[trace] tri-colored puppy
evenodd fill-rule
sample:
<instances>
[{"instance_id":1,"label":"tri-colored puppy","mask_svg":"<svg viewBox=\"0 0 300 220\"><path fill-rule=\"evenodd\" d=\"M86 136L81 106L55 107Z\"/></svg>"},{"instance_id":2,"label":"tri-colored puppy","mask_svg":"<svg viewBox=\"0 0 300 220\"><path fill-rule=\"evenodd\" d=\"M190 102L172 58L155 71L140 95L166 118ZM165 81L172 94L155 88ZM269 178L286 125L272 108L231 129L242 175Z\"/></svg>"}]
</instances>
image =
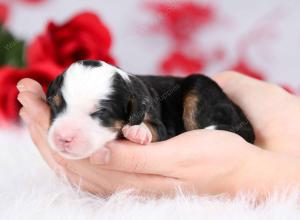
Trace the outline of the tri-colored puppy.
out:
<instances>
[{"instance_id":1,"label":"tri-colored puppy","mask_svg":"<svg viewBox=\"0 0 300 220\"><path fill-rule=\"evenodd\" d=\"M186 131L197 129L217 129L231 131L241 136L247 141L253 143L255 138L253 128L239 107L232 102L215 82L203 75L192 75L185 78L154 76L140 76L127 73L116 67L100 61L83 60L73 64L50 84L47 93L47 99L51 109L51 124L48 136L49 142L51 147L65 157L71 159L79 159L87 157L110 141L119 138L124 137L131 141L141 144L165 140Z\"/></svg>"}]
</instances>

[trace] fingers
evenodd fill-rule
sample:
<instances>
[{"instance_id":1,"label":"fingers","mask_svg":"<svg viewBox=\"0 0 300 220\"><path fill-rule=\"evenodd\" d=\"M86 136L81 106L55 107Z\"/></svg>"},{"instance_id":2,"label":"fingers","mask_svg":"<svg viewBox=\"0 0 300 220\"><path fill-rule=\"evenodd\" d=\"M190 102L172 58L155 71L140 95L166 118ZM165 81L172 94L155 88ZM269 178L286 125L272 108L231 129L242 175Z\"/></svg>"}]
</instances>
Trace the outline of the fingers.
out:
<instances>
[{"instance_id":1,"label":"fingers","mask_svg":"<svg viewBox=\"0 0 300 220\"><path fill-rule=\"evenodd\" d=\"M245 110L247 110L249 106L249 100L251 105L256 108L258 106L254 106L251 104L255 101L256 103L261 102L266 102L266 96L274 97L274 95L283 94L285 95L288 94L285 90L278 86L274 84L264 82L244 75L233 71L229 71L222 73L215 76L213 78L222 88L227 95L234 101L239 105L246 106Z\"/></svg>"},{"instance_id":2,"label":"fingers","mask_svg":"<svg viewBox=\"0 0 300 220\"><path fill-rule=\"evenodd\" d=\"M90 161L93 164L108 164L111 158L111 154L109 149L105 147L101 147L99 150L92 155L91 154Z\"/></svg>"},{"instance_id":3,"label":"fingers","mask_svg":"<svg viewBox=\"0 0 300 220\"><path fill-rule=\"evenodd\" d=\"M101 164L101 167L116 170L133 173L155 174L158 175L173 177L174 171L178 165L182 160L186 160L189 158L194 158L195 154L185 146L190 144L186 140L188 139L196 140L191 144L196 146L201 138L198 134L201 131L191 132L187 132L176 137L170 139L166 141L153 143L142 147L138 144L127 141L116 141L108 143L106 147L110 152L109 160L105 163L97 161L96 155L103 152L98 152L90 158L91 163Z\"/></svg>"},{"instance_id":4,"label":"fingers","mask_svg":"<svg viewBox=\"0 0 300 220\"><path fill-rule=\"evenodd\" d=\"M25 92L20 92L17 99L18 99L21 104L22 104L24 109L26 110L27 115L31 120L29 121L33 122L38 125L46 131L48 130L50 119L50 110L47 104L42 97L30 91L23 91Z\"/></svg>"},{"instance_id":5,"label":"fingers","mask_svg":"<svg viewBox=\"0 0 300 220\"><path fill-rule=\"evenodd\" d=\"M106 169L99 166L91 165L88 160L73 161L67 160L60 160L60 165L62 165L66 171L67 177L69 173L73 173L73 176L71 180L72 183L79 184L81 188L95 194L99 194L99 192L103 195L108 195L114 192L119 190L134 189L146 195L159 195L165 193L169 195L174 193L177 187L182 185L181 181L175 179L162 176L152 175L148 175L131 173L121 172L113 170Z\"/></svg>"},{"instance_id":6,"label":"fingers","mask_svg":"<svg viewBox=\"0 0 300 220\"><path fill-rule=\"evenodd\" d=\"M109 151L110 156L109 161L99 161L99 159L103 153L101 150L91 156L90 161L95 164L100 164L104 167L115 170L137 173L166 174L169 170L169 165L167 160L165 159L169 157L170 153L160 147L156 147L152 144L142 147L138 144L133 143L128 141L115 141L108 144L107 147ZM161 161L165 162L163 166Z\"/></svg>"},{"instance_id":7,"label":"fingers","mask_svg":"<svg viewBox=\"0 0 300 220\"><path fill-rule=\"evenodd\" d=\"M67 178L71 185L76 186L74 187L79 187L79 189L99 196L104 197L109 195L108 191L105 190L100 186L96 184L92 183L88 181L82 177L70 171L66 171L64 174Z\"/></svg>"},{"instance_id":8,"label":"fingers","mask_svg":"<svg viewBox=\"0 0 300 220\"><path fill-rule=\"evenodd\" d=\"M211 145L222 145L225 140L235 141L239 143L244 143L244 140L239 136L230 132L214 130L201 130L189 131L172 138L165 141L152 143L142 147L138 144L123 140L110 142L105 146L109 151L109 160L105 163L97 163L95 155L91 155L90 162L98 164L102 167L108 169L132 173L149 174L177 178L181 178L181 174L177 171L181 168L188 169L189 166L193 166L193 162L200 161L208 155L210 156L211 151L209 150Z\"/></svg>"},{"instance_id":9,"label":"fingers","mask_svg":"<svg viewBox=\"0 0 300 220\"><path fill-rule=\"evenodd\" d=\"M19 103L20 102L23 106L23 112L20 112L21 116L23 115L23 119L28 121L26 122L33 122L37 124L46 131L48 129L50 116L50 111L48 106L46 102L45 101L45 95L41 86L39 83L31 79L26 78L21 80L17 83L17 87L20 92L18 96ZM26 114L23 113L25 109L26 109ZM26 119L24 118L27 117Z\"/></svg>"},{"instance_id":10,"label":"fingers","mask_svg":"<svg viewBox=\"0 0 300 220\"><path fill-rule=\"evenodd\" d=\"M20 111L20 115L24 122L27 124L29 132L34 143L37 147L39 151L44 159L52 169L59 173L60 172L65 173L62 169L61 165L65 160L61 157L52 151L48 145L47 136L47 131L49 124L49 108L45 101L45 95L40 84L33 80L29 79L23 79L17 83L17 87L20 92L18 96L18 100L23 106ZM53 155L57 155L54 160Z\"/></svg>"},{"instance_id":11,"label":"fingers","mask_svg":"<svg viewBox=\"0 0 300 220\"><path fill-rule=\"evenodd\" d=\"M43 91L42 86L36 81L28 78L24 78L17 83L17 87L20 92L29 91L36 94L45 100L45 95Z\"/></svg>"},{"instance_id":12,"label":"fingers","mask_svg":"<svg viewBox=\"0 0 300 220\"><path fill-rule=\"evenodd\" d=\"M52 169L56 170L60 170L61 168L53 159L51 150L48 145L47 138L47 131L49 124L49 115L50 115L48 106L45 102L45 97L44 93L40 84L33 80L29 79L24 79L19 81L17 87L20 92L18 96L18 100L23 106L20 110L19 114L28 127L29 132L34 143L37 147L39 151L44 159Z\"/></svg>"},{"instance_id":13,"label":"fingers","mask_svg":"<svg viewBox=\"0 0 300 220\"><path fill-rule=\"evenodd\" d=\"M54 160L52 156L53 151L52 151L48 145L47 139L45 136L46 134L33 124L29 123L28 124L28 129L32 140L35 145L38 149L40 153L49 166L54 170L59 171L61 171L61 169L59 165ZM23 109L25 115L27 114Z\"/></svg>"}]
</instances>

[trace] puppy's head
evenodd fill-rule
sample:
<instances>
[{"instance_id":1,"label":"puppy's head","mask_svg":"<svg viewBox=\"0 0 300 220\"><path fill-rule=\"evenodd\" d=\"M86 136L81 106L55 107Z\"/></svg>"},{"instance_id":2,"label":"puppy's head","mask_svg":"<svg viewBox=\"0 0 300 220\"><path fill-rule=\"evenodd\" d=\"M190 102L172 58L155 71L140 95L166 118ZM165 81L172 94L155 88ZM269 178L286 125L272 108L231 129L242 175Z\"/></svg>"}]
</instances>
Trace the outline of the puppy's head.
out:
<instances>
[{"instance_id":1,"label":"puppy's head","mask_svg":"<svg viewBox=\"0 0 300 220\"><path fill-rule=\"evenodd\" d=\"M47 92L47 98L51 111L51 123L48 135L48 140L51 148L58 152L63 156L69 159L79 159L87 157L106 143L116 138L121 128L128 118L128 105L129 95L126 86L127 80L129 83L129 76L124 72L115 67L100 61L79 61L73 64L61 75L56 78L50 85Z\"/></svg>"}]
</instances>

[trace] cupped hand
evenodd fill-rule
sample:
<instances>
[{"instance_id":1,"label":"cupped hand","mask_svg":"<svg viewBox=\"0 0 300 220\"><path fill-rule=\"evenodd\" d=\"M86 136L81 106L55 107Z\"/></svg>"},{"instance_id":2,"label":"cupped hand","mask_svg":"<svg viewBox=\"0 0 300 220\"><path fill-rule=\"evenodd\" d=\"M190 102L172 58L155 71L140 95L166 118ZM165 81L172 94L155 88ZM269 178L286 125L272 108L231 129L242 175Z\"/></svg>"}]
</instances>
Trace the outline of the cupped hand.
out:
<instances>
[{"instance_id":1,"label":"cupped hand","mask_svg":"<svg viewBox=\"0 0 300 220\"><path fill-rule=\"evenodd\" d=\"M244 173L253 172L253 164L260 164L262 155L267 155L265 151L247 143L241 138L235 134L223 131L206 131L200 130L188 132L163 142L153 143L143 147L127 141L118 141L112 142L97 152L89 160L72 161L64 159L51 151L48 145L46 136L49 123L49 109L45 101L43 93L38 83L28 79L24 79L18 84L21 89L19 100L24 106L20 113L28 126L34 142L38 147L42 155L52 168L63 170L72 183L81 185L83 189L94 193L109 194L118 189L130 188L132 187L138 189L142 192L154 194L173 194L177 185L185 190L203 194L212 194L224 192L233 194L242 189L245 182ZM300 118L298 111L300 107L299 100L278 87L234 73L223 73L214 78L230 97L242 108L253 125L257 136L256 144L264 148L291 153L300 152L295 144L296 132L289 132L289 128L298 129L296 121ZM293 122L284 124L282 117ZM288 112L286 115L281 109L283 105Z\"/></svg>"},{"instance_id":2,"label":"cupped hand","mask_svg":"<svg viewBox=\"0 0 300 220\"><path fill-rule=\"evenodd\" d=\"M157 195L158 191L162 190L165 192L173 190L174 186L178 184L178 180L161 176L123 172L115 170L107 169L91 164L88 159L82 160L66 160L56 153L49 147L47 139L47 133L49 126L50 110L46 102L45 95L40 84L33 80L29 79L23 79L18 84L18 88L20 92L18 96L18 100L23 106L20 111L20 115L28 128L33 141L43 158L52 169L59 174L63 174L69 179L71 183L78 186L79 185L82 189L98 195L108 195L118 190L132 188L139 189L141 193L144 193ZM103 148L98 153L103 154L107 152L107 148Z\"/></svg>"},{"instance_id":3,"label":"cupped hand","mask_svg":"<svg viewBox=\"0 0 300 220\"><path fill-rule=\"evenodd\" d=\"M224 192L232 192L232 176L237 173L244 163L244 158L249 158L252 152L257 150L238 136L224 131L195 131L187 132L183 134L166 141L158 143L153 143L143 147L139 145L125 140L108 143L106 147L97 152L98 157L93 158L93 162L102 163L98 165L91 164L88 159L80 160L67 160L61 157L50 149L47 142L47 132L49 125L49 109L45 101L45 97L39 85L34 81L26 79L20 82L23 86L18 97L23 106L20 113L29 128L30 133L35 144L44 158L53 169L63 172L73 184L80 184L81 188L90 192L105 195L110 194L119 189L135 188L141 193L158 195L165 194L171 195L175 193L177 188L198 193L209 193L214 194ZM236 158L237 153L240 157Z\"/></svg>"},{"instance_id":4,"label":"cupped hand","mask_svg":"<svg viewBox=\"0 0 300 220\"><path fill-rule=\"evenodd\" d=\"M221 74L216 75L213 79L221 86L224 91L234 102L240 106L254 127L256 138L255 144L265 149L271 150L296 156L300 156L300 137L299 133L300 129L300 98L290 94L280 87L276 85L257 80L235 72L226 72Z\"/></svg>"}]
</instances>

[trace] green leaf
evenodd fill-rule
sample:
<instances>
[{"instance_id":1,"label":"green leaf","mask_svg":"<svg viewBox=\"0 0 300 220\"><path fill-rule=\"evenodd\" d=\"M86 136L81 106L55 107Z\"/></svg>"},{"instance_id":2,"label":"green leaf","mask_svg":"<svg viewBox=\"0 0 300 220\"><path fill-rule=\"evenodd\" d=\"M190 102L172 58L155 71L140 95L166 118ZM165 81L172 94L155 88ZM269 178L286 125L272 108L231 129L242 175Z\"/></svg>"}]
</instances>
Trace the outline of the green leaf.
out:
<instances>
[{"instance_id":1,"label":"green leaf","mask_svg":"<svg viewBox=\"0 0 300 220\"><path fill-rule=\"evenodd\" d=\"M16 39L15 37L2 26L0 26L0 66L7 65L9 65L17 67L24 67L25 65L24 53L25 47L25 42L21 40Z\"/></svg>"}]
</instances>

